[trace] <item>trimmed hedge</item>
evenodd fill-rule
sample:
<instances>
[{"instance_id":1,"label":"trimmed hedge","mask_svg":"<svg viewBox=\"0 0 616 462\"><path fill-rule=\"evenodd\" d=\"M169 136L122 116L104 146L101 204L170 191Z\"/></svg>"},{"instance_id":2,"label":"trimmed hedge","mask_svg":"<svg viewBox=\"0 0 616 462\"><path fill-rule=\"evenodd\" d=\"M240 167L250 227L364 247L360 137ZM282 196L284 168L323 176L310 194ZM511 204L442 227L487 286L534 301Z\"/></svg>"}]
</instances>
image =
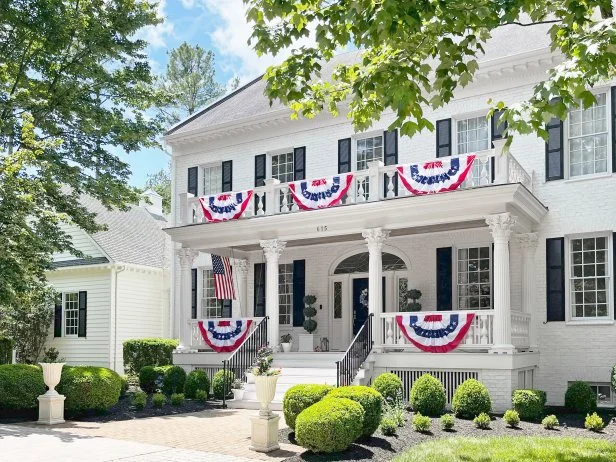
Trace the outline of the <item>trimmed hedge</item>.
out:
<instances>
[{"instance_id":1,"label":"trimmed hedge","mask_svg":"<svg viewBox=\"0 0 616 462\"><path fill-rule=\"evenodd\" d=\"M381 394L386 401L394 402L403 394L403 383L398 375L391 373L383 373L376 378L372 387Z\"/></svg>"},{"instance_id":2,"label":"trimmed hedge","mask_svg":"<svg viewBox=\"0 0 616 462\"><path fill-rule=\"evenodd\" d=\"M38 408L38 402L37 397L45 393L46 389L41 368L33 365L17 364L12 365L0 365L0 410L21 410L34 409Z\"/></svg>"},{"instance_id":3,"label":"trimmed hedge","mask_svg":"<svg viewBox=\"0 0 616 462\"><path fill-rule=\"evenodd\" d=\"M457 417L468 418L473 418L483 413L489 413L492 407L491 400L488 390L482 383L475 379L467 379L455 391L452 401L452 409Z\"/></svg>"},{"instance_id":4,"label":"trimmed hedge","mask_svg":"<svg viewBox=\"0 0 616 462\"><path fill-rule=\"evenodd\" d=\"M119 375L115 372L109 369L101 367L83 366L65 366L62 371L61 379L57 389L58 392L66 396L65 405L65 409L70 412L81 412L90 410L103 411L107 410L118 402L120 396L122 385L122 381Z\"/></svg>"},{"instance_id":5,"label":"trimmed hedge","mask_svg":"<svg viewBox=\"0 0 616 462\"><path fill-rule=\"evenodd\" d=\"M444 411L446 403L446 396L443 384L433 376L429 374L424 374L414 382L410 392L409 401L413 410L427 416L438 416Z\"/></svg>"},{"instance_id":6,"label":"trimmed hedge","mask_svg":"<svg viewBox=\"0 0 616 462\"><path fill-rule=\"evenodd\" d=\"M144 366L161 366L173 364L172 357L173 350L177 347L179 342L175 339L157 338L145 338L141 339L134 339L123 341L123 356L125 371L128 374L138 374Z\"/></svg>"},{"instance_id":7,"label":"trimmed hedge","mask_svg":"<svg viewBox=\"0 0 616 462\"><path fill-rule=\"evenodd\" d=\"M0 336L0 365L7 364L12 364L12 358L13 346L14 344L12 339L6 337Z\"/></svg>"},{"instance_id":8,"label":"trimmed hedge","mask_svg":"<svg viewBox=\"0 0 616 462\"><path fill-rule=\"evenodd\" d=\"M218 370L220 371L216 372L213 378L212 385L214 397L217 399L223 399L224 388L225 388L229 396L231 395L231 386L235 378L235 374L231 371ZM226 387L224 387L225 382L225 371L226 373Z\"/></svg>"},{"instance_id":9,"label":"trimmed hedge","mask_svg":"<svg viewBox=\"0 0 616 462\"><path fill-rule=\"evenodd\" d=\"M576 381L569 386L565 395L565 407L566 407L576 412L585 413L595 412L598 404L596 403L597 397L588 384L582 381Z\"/></svg>"},{"instance_id":10,"label":"trimmed hedge","mask_svg":"<svg viewBox=\"0 0 616 462\"><path fill-rule=\"evenodd\" d=\"M142 390L148 393L153 393L160 389L162 390L164 377L167 370L174 366L169 365L165 366L144 366L139 372L139 385Z\"/></svg>"},{"instance_id":11,"label":"trimmed hedge","mask_svg":"<svg viewBox=\"0 0 616 462\"><path fill-rule=\"evenodd\" d=\"M302 411L323 399L334 387L328 385L308 384L300 384L292 387L287 390L283 398L283 413L287 424L290 428L295 429L295 424L297 417Z\"/></svg>"},{"instance_id":12,"label":"trimmed hedge","mask_svg":"<svg viewBox=\"0 0 616 462\"><path fill-rule=\"evenodd\" d=\"M192 371L187 375L184 387L184 391L186 398L191 399L195 399L197 398L196 394L198 390L204 391L209 395L210 387L210 382L208 377L205 371L196 369Z\"/></svg>"},{"instance_id":13,"label":"trimmed hedge","mask_svg":"<svg viewBox=\"0 0 616 462\"><path fill-rule=\"evenodd\" d=\"M358 438L362 435L364 411L360 404L347 398L338 398L334 399L326 398L309 407L300 413L296 420L295 433L296 440L299 445L312 451L329 453L342 451L346 449Z\"/></svg>"},{"instance_id":14,"label":"trimmed hedge","mask_svg":"<svg viewBox=\"0 0 616 462\"><path fill-rule=\"evenodd\" d=\"M363 433L364 436L370 436L378 429L381 418L383 402L383 398L381 394L370 387L364 386L343 386L335 389L328 393L327 398L347 398L359 403L364 410Z\"/></svg>"},{"instance_id":15,"label":"trimmed hedge","mask_svg":"<svg viewBox=\"0 0 616 462\"><path fill-rule=\"evenodd\" d=\"M512 397L512 402L515 412L516 410L522 420L531 421L537 421L542 417L547 399L546 393L542 390L528 389L519 389L514 391Z\"/></svg>"},{"instance_id":16,"label":"trimmed hedge","mask_svg":"<svg viewBox=\"0 0 616 462\"><path fill-rule=\"evenodd\" d=\"M163 390L167 395L174 394L183 394L186 377L186 372L182 367L178 366L171 366L166 369L163 378Z\"/></svg>"}]
</instances>

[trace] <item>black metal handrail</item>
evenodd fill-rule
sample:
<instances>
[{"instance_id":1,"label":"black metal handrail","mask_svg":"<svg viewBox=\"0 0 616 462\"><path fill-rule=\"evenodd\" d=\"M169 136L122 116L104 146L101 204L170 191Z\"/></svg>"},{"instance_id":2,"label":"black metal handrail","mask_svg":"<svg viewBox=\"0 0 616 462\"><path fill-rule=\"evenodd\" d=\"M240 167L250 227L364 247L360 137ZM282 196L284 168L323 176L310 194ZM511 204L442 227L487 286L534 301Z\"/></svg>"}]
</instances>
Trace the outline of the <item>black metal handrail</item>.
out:
<instances>
[{"instance_id":1,"label":"black metal handrail","mask_svg":"<svg viewBox=\"0 0 616 462\"><path fill-rule=\"evenodd\" d=\"M246 338L243 342L227 359L223 360L223 368L225 380L223 380L223 398L222 407L226 409L226 398L230 390L227 389L227 383L226 376L227 371L233 372L236 378L244 379L246 370L254 364L259 349L268 345L267 336L267 327L268 317L264 317L250 334Z\"/></svg>"},{"instance_id":2,"label":"black metal handrail","mask_svg":"<svg viewBox=\"0 0 616 462\"><path fill-rule=\"evenodd\" d=\"M361 366L370 353L373 345L373 341L372 324L373 314L371 313L364 322L345 353L342 359L336 362L337 366L337 386L344 386L352 384Z\"/></svg>"}]
</instances>

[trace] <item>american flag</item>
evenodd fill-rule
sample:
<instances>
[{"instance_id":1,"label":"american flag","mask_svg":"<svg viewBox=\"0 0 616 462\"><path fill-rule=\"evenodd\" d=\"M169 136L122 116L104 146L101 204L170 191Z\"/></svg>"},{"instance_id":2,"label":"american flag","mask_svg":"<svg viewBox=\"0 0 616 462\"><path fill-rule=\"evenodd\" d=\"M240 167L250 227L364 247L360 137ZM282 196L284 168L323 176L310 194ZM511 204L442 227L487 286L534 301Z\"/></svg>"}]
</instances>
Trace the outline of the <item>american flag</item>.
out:
<instances>
[{"instance_id":1,"label":"american flag","mask_svg":"<svg viewBox=\"0 0 616 462\"><path fill-rule=\"evenodd\" d=\"M215 294L217 299L235 299L235 295L233 283L232 270L231 264L229 258L216 255L211 255L215 287Z\"/></svg>"}]
</instances>

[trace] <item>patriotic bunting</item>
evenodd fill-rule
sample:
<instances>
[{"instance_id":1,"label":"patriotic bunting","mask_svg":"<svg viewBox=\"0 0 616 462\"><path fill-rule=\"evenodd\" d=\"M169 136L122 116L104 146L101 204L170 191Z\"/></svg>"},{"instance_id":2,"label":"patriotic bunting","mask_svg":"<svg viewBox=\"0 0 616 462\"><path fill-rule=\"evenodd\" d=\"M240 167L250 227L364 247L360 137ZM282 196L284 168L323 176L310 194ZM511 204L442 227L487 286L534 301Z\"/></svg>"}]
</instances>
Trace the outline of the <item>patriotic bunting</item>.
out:
<instances>
[{"instance_id":1,"label":"patriotic bunting","mask_svg":"<svg viewBox=\"0 0 616 462\"><path fill-rule=\"evenodd\" d=\"M198 326L204 341L208 345L217 353L226 352L232 352L240 346L249 332L252 323L251 319L218 319L213 320L199 321Z\"/></svg>"},{"instance_id":2,"label":"patriotic bunting","mask_svg":"<svg viewBox=\"0 0 616 462\"><path fill-rule=\"evenodd\" d=\"M398 166L397 168L401 181L408 191L415 195L423 195L455 190L463 183L472 167L475 158L475 154L469 154L456 157L451 157L441 158L420 164L413 164L406 166Z\"/></svg>"},{"instance_id":3,"label":"patriotic bunting","mask_svg":"<svg viewBox=\"0 0 616 462\"><path fill-rule=\"evenodd\" d=\"M353 179L353 174L349 174L339 175L328 178L324 178L311 180L303 180L289 183L289 187L296 204L303 210L309 210L327 208L337 204L345 195L352 183Z\"/></svg>"},{"instance_id":4,"label":"patriotic bunting","mask_svg":"<svg viewBox=\"0 0 616 462\"><path fill-rule=\"evenodd\" d=\"M414 345L422 351L434 353L446 353L455 350L467 333L471 325L474 318L474 313L438 314L427 314L416 313L396 316L396 321L403 335Z\"/></svg>"},{"instance_id":5,"label":"patriotic bunting","mask_svg":"<svg viewBox=\"0 0 616 462\"><path fill-rule=\"evenodd\" d=\"M250 203L250 200L253 194L253 190L244 190L246 191L224 193L215 195L200 197L199 200L202 207L204 217L209 222L218 222L231 220L240 218Z\"/></svg>"}]
</instances>

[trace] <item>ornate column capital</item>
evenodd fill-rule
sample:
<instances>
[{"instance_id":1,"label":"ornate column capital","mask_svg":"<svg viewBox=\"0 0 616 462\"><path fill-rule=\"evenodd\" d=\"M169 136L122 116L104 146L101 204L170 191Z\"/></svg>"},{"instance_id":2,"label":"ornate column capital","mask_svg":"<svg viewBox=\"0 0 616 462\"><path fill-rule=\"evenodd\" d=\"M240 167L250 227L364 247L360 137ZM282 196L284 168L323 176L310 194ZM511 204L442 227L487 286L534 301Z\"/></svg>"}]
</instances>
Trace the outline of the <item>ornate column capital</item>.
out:
<instances>
[{"instance_id":1,"label":"ornate column capital","mask_svg":"<svg viewBox=\"0 0 616 462\"><path fill-rule=\"evenodd\" d=\"M486 222L490 229L495 242L509 242L516 221L516 217L507 212L498 214L490 215L486 217Z\"/></svg>"},{"instance_id":2,"label":"ornate column capital","mask_svg":"<svg viewBox=\"0 0 616 462\"><path fill-rule=\"evenodd\" d=\"M261 240L260 245L262 248L266 259L268 260L273 259L277 260L279 258L286 246L286 242L278 239L272 239L268 240Z\"/></svg>"},{"instance_id":3,"label":"ornate column capital","mask_svg":"<svg viewBox=\"0 0 616 462\"><path fill-rule=\"evenodd\" d=\"M515 235L515 240L519 245L521 249L535 250L537 246L538 241L538 237L537 233L525 233L523 234L519 234Z\"/></svg>"},{"instance_id":4,"label":"ornate column capital","mask_svg":"<svg viewBox=\"0 0 616 462\"><path fill-rule=\"evenodd\" d=\"M179 259L180 265L182 269L191 269L194 259L198 256L199 252L195 250L188 248L182 248L176 250L176 254Z\"/></svg>"},{"instance_id":5,"label":"ornate column capital","mask_svg":"<svg viewBox=\"0 0 616 462\"><path fill-rule=\"evenodd\" d=\"M362 231L362 236L365 240L368 246L369 251L372 250L381 250L382 246L385 241L389 237L390 231L385 229L379 228L371 228Z\"/></svg>"},{"instance_id":6,"label":"ornate column capital","mask_svg":"<svg viewBox=\"0 0 616 462\"><path fill-rule=\"evenodd\" d=\"M234 271L237 271L237 274L241 276L247 274L248 268L248 264L247 260L243 259L233 259L232 262L232 266Z\"/></svg>"}]
</instances>

